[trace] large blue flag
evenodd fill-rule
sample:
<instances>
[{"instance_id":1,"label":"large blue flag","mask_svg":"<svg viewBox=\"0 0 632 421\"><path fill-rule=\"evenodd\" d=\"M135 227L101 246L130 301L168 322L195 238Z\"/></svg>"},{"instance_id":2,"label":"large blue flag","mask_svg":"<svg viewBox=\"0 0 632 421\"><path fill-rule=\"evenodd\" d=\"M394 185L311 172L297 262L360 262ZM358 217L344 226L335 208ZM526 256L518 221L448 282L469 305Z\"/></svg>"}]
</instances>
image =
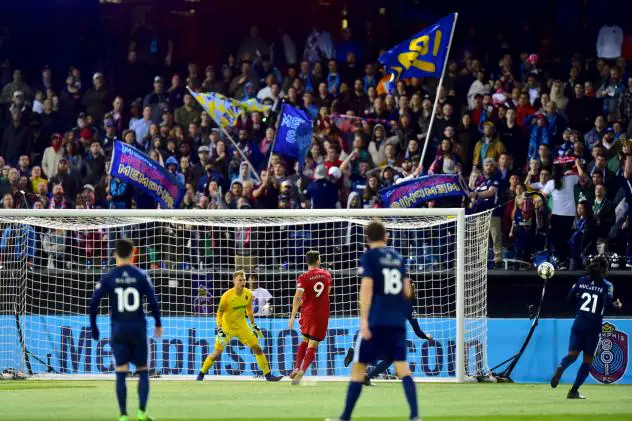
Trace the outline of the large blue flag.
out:
<instances>
[{"instance_id":1,"label":"large blue flag","mask_svg":"<svg viewBox=\"0 0 632 421\"><path fill-rule=\"evenodd\" d=\"M178 208L183 198L185 191L185 186L180 183L173 174L139 150L120 141L116 141L113 150L109 172L111 176L119 179L130 184L155 198L162 208L169 209L173 209Z\"/></svg>"},{"instance_id":2,"label":"large blue flag","mask_svg":"<svg viewBox=\"0 0 632 421\"><path fill-rule=\"evenodd\" d=\"M443 18L436 23L422 30L409 39L397 45L381 56L379 60L392 75L391 81L416 77L441 76L448 50L452 30L456 20L456 14L452 14Z\"/></svg>"},{"instance_id":3,"label":"large blue flag","mask_svg":"<svg viewBox=\"0 0 632 421\"><path fill-rule=\"evenodd\" d=\"M437 175L430 175L410 180L378 190L385 207L394 208L416 208L421 206L426 201L456 196L466 196L468 191L467 187L459 174L441 174Z\"/></svg>"},{"instance_id":4,"label":"large blue flag","mask_svg":"<svg viewBox=\"0 0 632 421\"><path fill-rule=\"evenodd\" d=\"M299 167L302 168L304 160L311 144L313 127L312 126L312 120L306 111L294 107L284 102L282 107L279 124L272 152L292 157L299 161Z\"/></svg>"}]
</instances>

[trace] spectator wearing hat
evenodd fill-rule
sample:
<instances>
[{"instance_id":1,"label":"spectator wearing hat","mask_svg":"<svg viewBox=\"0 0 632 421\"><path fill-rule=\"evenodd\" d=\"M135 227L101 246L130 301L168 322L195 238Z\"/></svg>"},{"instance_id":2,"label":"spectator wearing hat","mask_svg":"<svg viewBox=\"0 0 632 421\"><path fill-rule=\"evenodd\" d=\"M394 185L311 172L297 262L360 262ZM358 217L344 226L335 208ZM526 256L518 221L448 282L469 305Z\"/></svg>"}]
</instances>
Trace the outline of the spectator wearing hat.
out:
<instances>
[{"instance_id":1,"label":"spectator wearing hat","mask_svg":"<svg viewBox=\"0 0 632 421\"><path fill-rule=\"evenodd\" d=\"M23 95L26 101L33 101L33 93L30 87L23 79L22 71L19 69L15 69L13 72L13 80L9 83L4 86L0 95L0 104L11 104L15 91L20 91Z\"/></svg>"},{"instance_id":2,"label":"spectator wearing hat","mask_svg":"<svg viewBox=\"0 0 632 421\"><path fill-rule=\"evenodd\" d=\"M181 126L185 128L189 127L190 123L197 123L200 117L200 111L194 105L194 99L190 93L185 93L184 98L184 105L181 107L175 110L174 117L175 122Z\"/></svg>"},{"instance_id":3,"label":"spectator wearing hat","mask_svg":"<svg viewBox=\"0 0 632 421\"><path fill-rule=\"evenodd\" d=\"M531 126L529 132L529 138L528 159L536 158L540 145L548 145L552 143L548 125L548 121L546 117L543 113L537 113L531 118L529 118L529 123Z\"/></svg>"},{"instance_id":4,"label":"spectator wearing hat","mask_svg":"<svg viewBox=\"0 0 632 421\"><path fill-rule=\"evenodd\" d=\"M151 122L156 123L160 122L163 111L168 108L168 97L164 90L164 79L160 76L155 76L153 82L153 91L145 96L143 103L143 108L150 107L150 118Z\"/></svg>"},{"instance_id":5,"label":"spectator wearing hat","mask_svg":"<svg viewBox=\"0 0 632 421\"><path fill-rule=\"evenodd\" d=\"M45 149L42 160L42 169L46 177L50 179L56 176L58 170L58 166L60 161L63 156L62 142L62 138L60 134L52 134L50 142L50 146Z\"/></svg>"},{"instance_id":6,"label":"spectator wearing hat","mask_svg":"<svg viewBox=\"0 0 632 421\"><path fill-rule=\"evenodd\" d=\"M79 184L81 181L81 174L71 174L70 171L69 161L66 157L62 157L58 162L57 173L53 176L49 178L49 190L53 191L53 186L60 184L63 188L64 194L69 198L75 198L79 190Z\"/></svg>"},{"instance_id":7,"label":"spectator wearing hat","mask_svg":"<svg viewBox=\"0 0 632 421\"><path fill-rule=\"evenodd\" d=\"M105 81L102 73L98 72L93 75L93 86L87 89L82 100L82 104L86 109L86 113L92 116L96 124L102 122L105 114L107 105L110 100L108 91L105 86Z\"/></svg>"},{"instance_id":8,"label":"spectator wearing hat","mask_svg":"<svg viewBox=\"0 0 632 421\"><path fill-rule=\"evenodd\" d=\"M97 185L100 178L104 175L106 158L105 158L103 149L97 140L93 140L85 159L85 167L84 176L82 182L84 184Z\"/></svg>"},{"instance_id":9,"label":"spectator wearing hat","mask_svg":"<svg viewBox=\"0 0 632 421\"><path fill-rule=\"evenodd\" d=\"M59 96L59 110L62 123L65 126L69 126L73 125L77 115L81 108L81 103L82 99L81 92L76 79L72 74L69 74L66 79L66 83Z\"/></svg>"},{"instance_id":10,"label":"spectator wearing hat","mask_svg":"<svg viewBox=\"0 0 632 421\"><path fill-rule=\"evenodd\" d=\"M483 125L483 136L476 144L474 148L473 165L478 167L487 158L492 158L495 163L500 156L500 154L506 151L506 148L495 132L495 125L490 121L486 121Z\"/></svg>"},{"instance_id":11,"label":"spectator wearing hat","mask_svg":"<svg viewBox=\"0 0 632 421\"><path fill-rule=\"evenodd\" d=\"M335 209L338 201L338 186L332 182L327 177L327 167L322 164L316 168L313 181L309 183L304 193L306 197L311 200L311 209Z\"/></svg>"},{"instance_id":12,"label":"spectator wearing hat","mask_svg":"<svg viewBox=\"0 0 632 421\"><path fill-rule=\"evenodd\" d=\"M168 88L167 93L168 104L171 109L175 109L183 105L184 96L187 91L184 85L181 77L179 73L174 73L171 79L171 86Z\"/></svg>"},{"instance_id":13,"label":"spectator wearing hat","mask_svg":"<svg viewBox=\"0 0 632 421\"><path fill-rule=\"evenodd\" d=\"M121 140L117 134L117 129L116 124L114 120L109 118L104 121L104 125L105 131L101 134L101 138L98 142L103 148L106 154L110 155L113 149L115 142Z\"/></svg>"},{"instance_id":14,"label":"spectator wearing hat","mask_svg":"<svg viewBox=\"0 0 632 421\"><path fill-rule=\"evenodd\" d=\"M20 156L29 152L28 149L31 144L32 133L23 118L22 110L15 108L11 110L11 123L5 128L0 147L0 155L4 157L6 163L10 165L16 165Z\"/></svg>"}]
</instances>

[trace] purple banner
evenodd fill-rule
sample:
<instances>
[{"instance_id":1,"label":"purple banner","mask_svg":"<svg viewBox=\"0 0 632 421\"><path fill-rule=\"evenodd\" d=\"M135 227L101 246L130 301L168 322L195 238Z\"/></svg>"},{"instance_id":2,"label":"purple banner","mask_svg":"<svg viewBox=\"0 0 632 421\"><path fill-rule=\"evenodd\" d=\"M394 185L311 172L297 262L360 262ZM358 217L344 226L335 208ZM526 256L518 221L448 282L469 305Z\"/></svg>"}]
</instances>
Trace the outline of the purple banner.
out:
<instances>
[{"instance_id":1,"label":"purple banner","mask_svg":"<svg viewBox=\"0 0 632 421\"><path fill-rule=\"evenodd\" d=\"M185 189L181 184L179 184L175 177L159 164L137 149L122 142L116 141L114 148L109 173L113 177L117 178L132 185L136 188L141 189L155 198L162 208L171 209L178 208L183 197Z\"/></svg>"},{"instance_id":2,"label":"purple banner","mask_svg":"<svg viewBox=\"0 0 632 421\"><path fill-rule=\"evenodd\" d=\"M448 197L457 196L463 196L467 195L467 189L460 175L456 174L442 174L440 175L430 175L411 180L382 189L379 192L383 203L385 207L394 208L416 208L426 201Z\"/></svg>"}]
</instances>

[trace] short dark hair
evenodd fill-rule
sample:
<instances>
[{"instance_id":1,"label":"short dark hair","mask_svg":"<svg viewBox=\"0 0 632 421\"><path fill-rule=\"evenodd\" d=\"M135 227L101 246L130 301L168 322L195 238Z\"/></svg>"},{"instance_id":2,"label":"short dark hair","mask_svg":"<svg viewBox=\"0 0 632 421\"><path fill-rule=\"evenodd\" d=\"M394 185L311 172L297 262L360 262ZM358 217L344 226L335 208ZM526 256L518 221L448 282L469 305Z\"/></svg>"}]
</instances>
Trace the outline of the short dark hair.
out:
<instances>
[{"instance_id":1,"label":"short dark hair","mask_svg":"<svg viewBox=\"0 0 632 421\"><path fill-rule=\"evenodd\" d=\"M119 239L116 244L115 252L118 257L124 259L129 258L132 256L134 249L134 243L129 239L125 238L123 239Z\"/></svg>"},{"instance_id":2,"label":"short dark hair","mask_svg":"<svg viewBox=\"0 0 632 421\"><path fill-rule=\"evenodd\" d=\"M306 258L307 264L311 266L315 265L319 262L320 258L320 255L318 251L308 251L306 254Z\"/></svg>"},{"instance_id":3,"label":"short dark hair","mask_svg":"<svg viewBox=\"0 0 632 421\"><path fill-rule=\"evenodd\" d=\"M382 241L386 240L386 230L383 224L378 221L374 221L369 224L366 229L366 235L369 242Z\"/></svg>"}]
</instances>

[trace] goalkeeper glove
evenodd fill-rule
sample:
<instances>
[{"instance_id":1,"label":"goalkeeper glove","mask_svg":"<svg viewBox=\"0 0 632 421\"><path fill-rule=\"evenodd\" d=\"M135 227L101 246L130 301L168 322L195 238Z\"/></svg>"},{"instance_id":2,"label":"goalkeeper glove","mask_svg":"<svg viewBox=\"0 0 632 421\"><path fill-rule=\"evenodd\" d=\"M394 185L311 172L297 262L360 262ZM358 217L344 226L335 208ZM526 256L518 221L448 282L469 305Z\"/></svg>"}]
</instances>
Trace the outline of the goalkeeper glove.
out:
<instances>
[{"instance_id":1,"label":"goalkeeper glove","mask_svg":"<svg viewBox=\"0 0 632 421\"><path fill-rule=\"evenodd\" d=\"M253 324L252 327L252 331L255 335L255 336L259 338L263 338L263 334L260 328L255 324Z\"/></svg>"},{"instance_id":2,"label":"goalkeeper glove","mask_svg":"<svg viewBox=\"0 0 632 421\"><path fill-rule=\"evenodd\" d=\"M217 339L218 343L222 346L226 346L228 341L227 340L227 336L221 327L218 327L217 330Z\"/></svg>"}]
</instances>

